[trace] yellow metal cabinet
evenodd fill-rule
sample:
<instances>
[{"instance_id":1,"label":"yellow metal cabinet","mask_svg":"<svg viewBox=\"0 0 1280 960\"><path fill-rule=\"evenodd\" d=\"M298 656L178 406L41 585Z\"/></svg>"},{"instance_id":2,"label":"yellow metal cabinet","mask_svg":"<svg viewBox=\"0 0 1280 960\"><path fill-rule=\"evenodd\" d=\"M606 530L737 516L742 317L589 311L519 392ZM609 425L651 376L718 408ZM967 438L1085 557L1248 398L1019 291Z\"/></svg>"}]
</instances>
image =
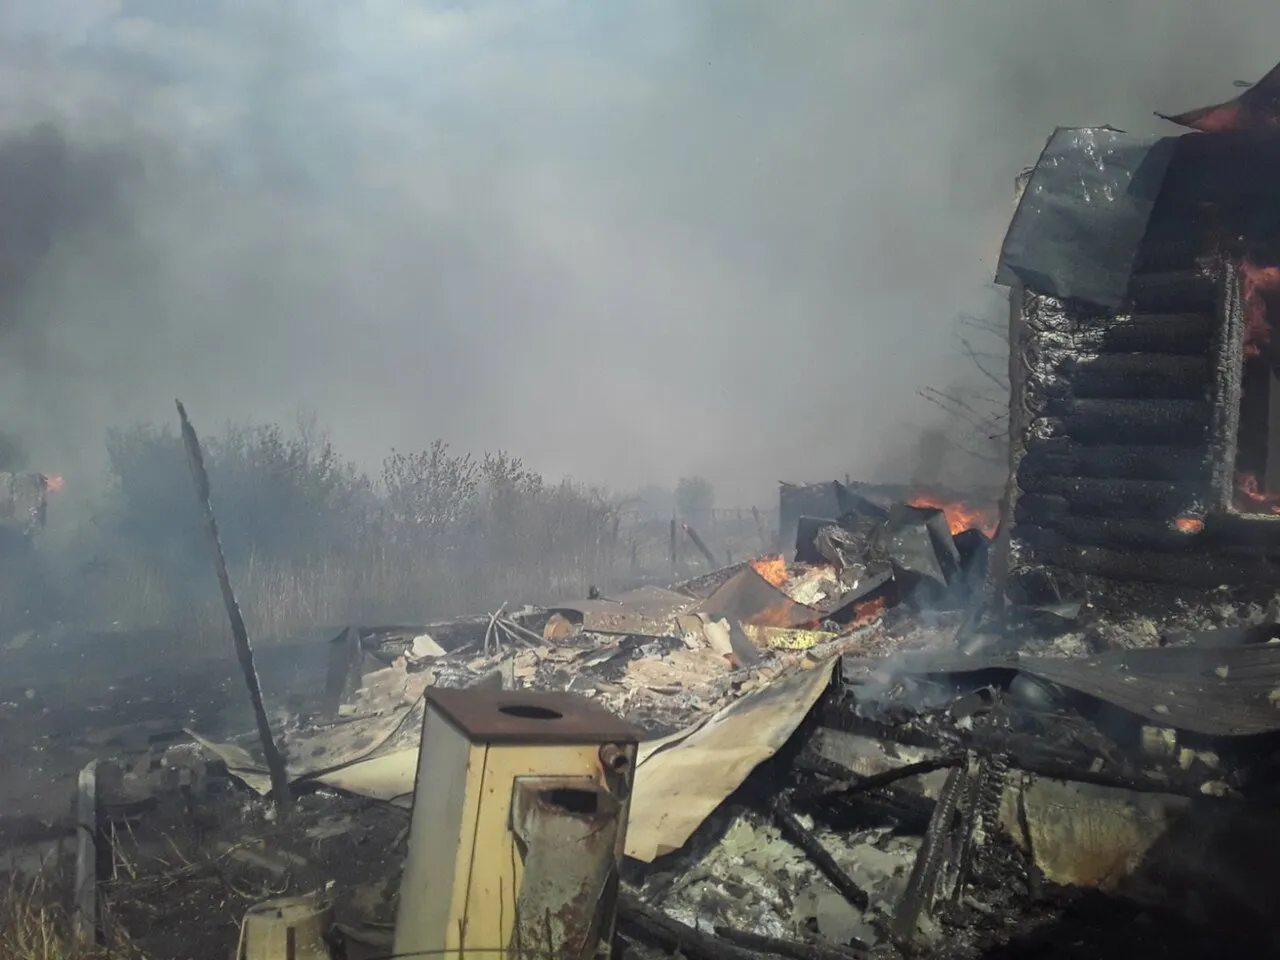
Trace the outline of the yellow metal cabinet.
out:
<instances>
[{"instance_id":1,"label":"yellow metal cabinet","mask_svg":"<svg viewBox=\"0 0 1280 960\"><path fill-rule=\"evenodd\" d=\"M401 883L394 950L397 956L441 955L458 960L498 960L507 953L542 959L549 954L565 960L608 954L612 937L617 888L639 732L591 700L564 693L437 688L427 692L408 851Z\"/></svg>"}]
</instances>

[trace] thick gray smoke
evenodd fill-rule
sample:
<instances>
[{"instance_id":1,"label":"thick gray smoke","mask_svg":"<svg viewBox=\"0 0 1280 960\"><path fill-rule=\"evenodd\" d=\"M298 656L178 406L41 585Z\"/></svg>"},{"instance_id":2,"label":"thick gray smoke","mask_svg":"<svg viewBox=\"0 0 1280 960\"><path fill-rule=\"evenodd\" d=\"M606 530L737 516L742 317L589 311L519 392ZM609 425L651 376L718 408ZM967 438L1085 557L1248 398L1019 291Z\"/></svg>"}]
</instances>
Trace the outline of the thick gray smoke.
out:
<instances>
[{"instance_id":1,"label":"thick gray smoke","mask_svg":"<svg viewBox=\"0 0 1280 960\"><path fill-rule=\"evenodd\" d=\"M313 409L346 453L368 460L442 436L465 449L508 447L545 472L628 485L702 472L718 484L722 503L759 501L778 479L885 471L933 414L915 391L958 376L950 329L957 314L992 310L991 277L1018 170L1032 162L1053 126L1107 123L1130 129L1163 129L1150 114L1230 97L1233 79L1256 79L1280 57L1280 5L1257 0L1194 3L1157 0L894 2L447 0L5 0L0 7L0 430L18 434L34 468L70 474L96 464L107 424L169 417L175 394L211 429L226 418L287 418Z\"/></svg>"}]
</instances>

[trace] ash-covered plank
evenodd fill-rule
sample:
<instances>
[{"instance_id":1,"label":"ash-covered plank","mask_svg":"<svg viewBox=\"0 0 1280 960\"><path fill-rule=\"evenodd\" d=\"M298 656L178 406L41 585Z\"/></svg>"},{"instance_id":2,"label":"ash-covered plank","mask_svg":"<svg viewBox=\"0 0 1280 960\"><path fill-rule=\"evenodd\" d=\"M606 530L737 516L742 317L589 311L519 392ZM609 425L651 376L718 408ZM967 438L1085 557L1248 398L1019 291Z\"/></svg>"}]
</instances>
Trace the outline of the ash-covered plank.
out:
<instances>
[{"instance_id":1,"label":"ash-covered plank","mask_svg":"<svg viewBox=\"0 0 1280 960\"><path fill-rule=\"evenodd\" d=\"M1141 581L1204 587L1212 587L1227 583L1239 585L1250 584L1280 584L1280 554L1245 557L1232 557L1198 551L1187 553L1168 553L1150 550L1122 549L1063 543L1057 546L1030 550L1032 557L1042 563L1077 572L1118 580Z\"/></svg>"},{"instance_id":2,"label":"ash-covered plank","mask_svg":"<svg viewBox=\"0 0 1280 960\"><path fill-rule=\"evenodd\" d=\"M1129 299L1137 312L1145 313L1170 311L1189 312L1210 311L1215 310L1218 298L1219 286L1216 277L1198 268L1173 272L1137 274L1132 278L1129 291Z\"/></svg>"},{"instance_id":3,"label":"ash-covered plank","mask_svg":"<svg viewBox=\"0 0 1280 960\"><path fill-rule=\"evenodd\" d=\"M1068 439L1042 440L1030 439L1025 445L1025 453L1020 463L1019 477L1064 476L1149 480L1165 480L1195 483L1207 480L1210 468L1207 451L1197 446L1080 445Z\"/></svg>"},{"instance_id":4,"label":"ash-covered plank","mask_svg":"<svg viewBox=\"0 0 1280 960\"><path fill-rule=\"evenodd\" d=\"M1212 313L1129 314L1116 316L1092 316L1041 308L1033 317L1034 326L1053 346L1091 352L1110 353L1138 353L1176 355L1206 355L1212 347L1217 321Z\"/></svg>"},{"instance_id":5,"label":"ash-covered plank","mask_svg":"<svg viewBox=\"0 0 1280 960\"><path fill-rule=\"evenodd\" d=\"M1208 401L1211 385L1211 366L1207 355L1191 355L1124 353L1085 355L1075 352L1064 352L1038 368L1033 377L1036 388L1047 396L1076 397L1084 399L1198 399Z\"/></svg>"},{"instance_id":6,"label":"ash-covered plank","mask_svg":"<svg viewBox=\"0 0 1280 960\"><path fill-rule=\"evenodd\" d=\"M1043 415L1032 422L1029 437L1043 439L1066 437L1084 445L1113 444L1190 446L1205 444L1212 406L1206 401L1188 400L1112 400L1047 398L1043 405Z\"/></svg>"}]
</instances>

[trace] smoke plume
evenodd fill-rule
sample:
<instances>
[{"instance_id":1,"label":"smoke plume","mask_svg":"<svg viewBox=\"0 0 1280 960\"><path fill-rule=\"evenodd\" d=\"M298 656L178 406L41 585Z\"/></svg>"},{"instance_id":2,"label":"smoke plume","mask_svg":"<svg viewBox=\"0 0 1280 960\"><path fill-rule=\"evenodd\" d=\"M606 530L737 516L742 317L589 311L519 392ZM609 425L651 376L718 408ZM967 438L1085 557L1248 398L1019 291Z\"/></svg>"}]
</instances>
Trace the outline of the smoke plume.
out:
<instances>
[{"instance_id":1,"label":"smoke plume","mask_svg":"<svg viewBox=\"0 0 1280 960\"><path fill-rule=\"evenodd\" d=\"M989 285L1018 170L1031 163L1056 124L1174 131L1151 116L1228 98L1233 79L1257 79L1276 61L1280 6L1255 0L1205 4L1156 0L902 2L645 0L621 5L564 0L55 0L37 4L8 1L0 9L0 430L19 436L34 468L74 476L100 462L104 427L137 419L166 420L178 394L201 423L316 413L345 452L368 461L442 437L465 449L511 448L540 470L630 486L697 473L710 477L726 506L764 498L776 480L884 473L933 415L916 391L964 375L950 332L957 315L998 309Z\"/></svg>"}]
</instances>

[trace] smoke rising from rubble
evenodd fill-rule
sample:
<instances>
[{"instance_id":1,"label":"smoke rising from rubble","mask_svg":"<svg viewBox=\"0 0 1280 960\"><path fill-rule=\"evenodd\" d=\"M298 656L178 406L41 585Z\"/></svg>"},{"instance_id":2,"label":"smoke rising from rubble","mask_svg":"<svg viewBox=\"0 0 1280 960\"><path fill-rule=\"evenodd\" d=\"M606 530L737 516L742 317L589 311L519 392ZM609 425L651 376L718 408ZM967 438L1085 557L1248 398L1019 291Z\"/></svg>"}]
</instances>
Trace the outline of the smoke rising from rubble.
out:
<instances>
[{"instance_id":1,"label":"smoke rising from rubble","mask_svg":"<svg viewBox=\"0 0 1280 960\"><path fill-rule=\"evenodd\" d=\"M1256 0L1207 5L1144 0L1076 5L979 0L963 4L650 0L625 5L545 0L327 2L66 0L0 6L0 401L0 430L18 435L33 467L71 474L98 462L103 427L136 419L169 420L175 394L210 428L226 418L292 419L298 409L314 410L344 452L374 463L391 447L422 448L438 435L465 449L510 448L539 469L627 487L699 472L716 482L724 505L765 501L777 480L910 473L920 428L937 420L916 390L970 377L950 338L957 314L1001 310L989 286L1018 170L1030 164L1055 124L1174 131L1150 115L1228 98L1233 79L1256 79L1276 61L1280 7Z\"/></svg>"}]
</instances>

